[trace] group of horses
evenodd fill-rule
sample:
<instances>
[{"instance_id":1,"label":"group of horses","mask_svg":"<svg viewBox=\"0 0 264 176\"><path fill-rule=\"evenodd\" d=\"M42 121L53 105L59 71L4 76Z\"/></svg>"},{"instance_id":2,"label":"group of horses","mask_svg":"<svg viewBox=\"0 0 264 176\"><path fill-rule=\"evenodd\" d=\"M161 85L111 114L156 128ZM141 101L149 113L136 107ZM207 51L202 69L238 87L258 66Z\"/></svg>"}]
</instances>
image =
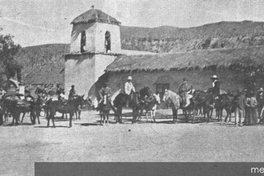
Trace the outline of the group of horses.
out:
<instances>
[{"instance_id":1,"label":"group of horses","mask_svg":"<svg viewBox=\"0 0 264 176\"><path fill-rule=\"evenodd\" d=\"M186 120L188 123L191 118L193 124L199 115L203 115L203 119L207 122L209 122L212 118L212 114L214 109L215 109L216 115L218 121L222 121L223 111L224 109L226 112L226 116L224 121L227 122L227 121L229 117L229 123L231 120L231 116L233 112L234 114L238 106L238 104L239 94L233 92L229 92L227 93L223 91L224 93L217 95L214 94L212 89L209 89L205 91L191 89L187 93L187 99L188 97L190 104L189 102L188 106L184 106L183 99L184 98L180 96L176 93L170 90L165 90L163 101L168 101L172 110L173 118L173 122L177 123L177 117L178 113L177 113L179 109L182 109Z\"/></svg>"},{"instance_id":2,"label":"group of horses","mask_svg":"<svg viewBox=\"0 0 264 176\"><path fill-rule=\"evenodd\" d=\"M34 96L28 95L22 98L24 96L17 94L12 94L10 95L6 94L1 97L0 102L0 125L3 125L4 121L8 121L8 116L12 116L13 119L12 124L19 125L17 124L22 123L26 113L29 113L30 119L32 124L35 124L37 119L40 125L40 114L43 109L47 120L47 124L48 128L51 119L54 128L55 126L55 115L57 111L63 114L69 114L69 127L72 127L72 120L75 113L77 118L78 117L80 118L81 111L80 107L82 107L86 102L82 96L77 95L70 99L65 101L55 100L51 97L48 98L42 94L37 94ZM19 120L22 113L23 115L21 121Z\"/></svg>"},{"instance_id":3,"label":"group of horses","mask_svg":"<svg viewBox=\"0 0 264 176\"><path fill-rule=\"evenodd\" d=\"M218 121L222 121L223 111L224 109L226 112L225 122L229 119L231 122L231 114L234 113L238 105L238 95L230 92L226 93L225 92L219 95L214 95L213 90L209 89L206 91L196 90L192 89L187 92L187 98L189 102L187 107L182 97L177 93L166 89L163 96L163 100L172 110L172 122L177 124L178 118L178 110L182 109L185 119L188 123L191 119L193 124L201 114L204 121L209 122L212 118L212 113L215 108L216 116ZM140 120L142 115L143 115L143 111L148 112L153 112L156 108L157 104L161 103L159 95L153 94L149 87L145 87L138 91L140 92L135 92L131 91L129 98L130 103L132 111L132 123L134 123L138 120ZM99 104L97 110L101 111L100 112L101 118L101 122L105 123L109 123L109 112L111 109L114 111L116 122L122 123L122 110L126 105L127 95L123 93L120 93L114 98L113 103L106 98ZM151 118L155 121L154 115L151 115Z\"/></svg>"},{"instance_id":4,"label":"group of horses","mask_svg":"<svg viewBox=\"0 0 264 176\"><path fill-rule=\"evenodd\" d=\"M4 95L0 100L0 124L1 126L8 115L13 116L13 122L11 123L17 125L20 121L20 115L23 114L21 121L22 124L26 112L29 113L32 124L35 124L37 119L40 125L40 115L42 110L44 110L47 121L47 126L50 126L50 119L55 127L55 123L54 121L56 112L59 112L63 114L69 114L69 127L72 127L72 122L74 114L80 119L81 111L81 107L91 103L82 96L77 95L72 98L63 101L45 97L41 93L34 97L26 96L23 100L20 95L15 94L11 95ZM185 105L183 98L177 93L170 90L165 90L162 100L172 109L172 122L177 124L178 116L178 110L182 109L187 123L191 118L193 123L197 118L199 114L203 114L205 121L209 122L212 117L213 110L215 109L218 121L222 120L223 110L225 109L226 113L225 122L229 116L229 122L231 119L231 113L235 111L238 103L238 96L231 93L226 93L215 96L212 90L204 91L191 89L187 94L187 98L189 102L188 106ZM109 114L111 109L114 113L116 123L123 123L122 114L123 108L127 106L127 101L129 101L130 107L132 110L132 123L134 123L141 119L144 111L145 111L147 118L149 113L151 118L155 123L155 114L157 105L161 104L161 99L159 94L152 93L151 89L146 86L137 92L131 91L130 95L119 92L112 100L108 99L108 95L104 95L103 99L96 108L100 112L101 120L100 122L109 124Z\"/></svg>"},{"instance_id":5,"label":"group of horses","mask_svg":"<svg viewBox=\"0 0 264 176\"><path fill-rule=\"evenodd\" d=\"M142 115L144 110L146 111L146 114L150 113L150 117L151 119L152 117L155 122L154 115L155 117L156 107L159 103L160 105L160 98L159 94L152 93L152 92L149 87L144 87L138 92L131 91L130 95L126 95L125 93L119 93L112 101L107 98L107 95L104 95L103 101L101 101L96 109L100 112L101 118L101 123L105 124L105 123L109 124L109 113L111 109L114 111L115 118L117 123L123 123L122 120L122 113L123 107L127 107L127 101L129 101L130 106L132 110L132 123L134 123L141 118Z\"/></svg>"}]
</instances>

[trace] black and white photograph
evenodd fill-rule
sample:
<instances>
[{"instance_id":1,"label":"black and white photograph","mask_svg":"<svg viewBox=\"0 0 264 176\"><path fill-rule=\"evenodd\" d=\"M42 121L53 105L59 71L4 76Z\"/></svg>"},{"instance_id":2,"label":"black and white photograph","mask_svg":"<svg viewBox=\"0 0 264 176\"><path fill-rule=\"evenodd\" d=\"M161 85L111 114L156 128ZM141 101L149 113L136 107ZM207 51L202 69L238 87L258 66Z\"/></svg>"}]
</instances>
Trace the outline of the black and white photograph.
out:
<instances>
[{"instance_id":1,"label":"black and white photograph","mask_svg":"<svg viewBox=\"0 0 264 176\"><path fill-rule=\"evenodd\" d=\"M264 162L264 9L264 1L260 0L77 0L0 0L0 176L35 175L35 163L83 162L94 163L131 163L140 162L144 163L185 162L226 162ZM264 173L264 168L248 168L252 174Z\"/></svg>"}]
</instances>

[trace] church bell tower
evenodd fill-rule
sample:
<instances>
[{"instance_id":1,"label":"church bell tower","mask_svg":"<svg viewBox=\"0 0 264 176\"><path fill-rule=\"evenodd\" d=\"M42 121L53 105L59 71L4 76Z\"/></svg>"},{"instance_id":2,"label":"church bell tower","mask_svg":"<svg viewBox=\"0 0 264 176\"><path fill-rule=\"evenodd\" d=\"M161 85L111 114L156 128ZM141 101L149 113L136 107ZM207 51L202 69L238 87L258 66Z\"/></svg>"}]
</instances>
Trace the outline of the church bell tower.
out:
<instances>
[{"instance_id":1,"label":"church bell tower","mask_svg":"<svg viewBox=\"0 0 264 176\"><path fill-rule=\"evenodd\" d=\"M72 30L71 36L70 53L65 56L65 70L64 81L65 93L67 97L72 84L74 85L77 93L81 95L84 94L86 95L95 93L95 84L98 80L104 73L105 68L119 55L121 51L120 28L121 23L114 18L105 13L100 10L96 9L92 5L93 8L75 18L71 23L73 25Z\"/></svg>"}]
</instances>

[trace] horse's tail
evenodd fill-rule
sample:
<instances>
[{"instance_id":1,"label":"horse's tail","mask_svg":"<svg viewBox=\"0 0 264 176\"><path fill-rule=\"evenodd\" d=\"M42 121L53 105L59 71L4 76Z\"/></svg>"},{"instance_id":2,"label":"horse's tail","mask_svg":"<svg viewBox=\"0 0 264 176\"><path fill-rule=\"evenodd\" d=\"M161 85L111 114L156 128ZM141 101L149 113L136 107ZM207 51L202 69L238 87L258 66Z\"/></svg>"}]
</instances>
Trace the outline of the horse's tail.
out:
<instances>
[{"instance_id":1,"label":"horse's tail","mask_svg":"<svg viewBox=\"0 0 264 176\"><path fill-rule=\"evenodd\" d=\"M117 110L111 102L110 101L110 105L111 109L115 112L113 113L116 114Z\"/></svg>"}]
</instances>

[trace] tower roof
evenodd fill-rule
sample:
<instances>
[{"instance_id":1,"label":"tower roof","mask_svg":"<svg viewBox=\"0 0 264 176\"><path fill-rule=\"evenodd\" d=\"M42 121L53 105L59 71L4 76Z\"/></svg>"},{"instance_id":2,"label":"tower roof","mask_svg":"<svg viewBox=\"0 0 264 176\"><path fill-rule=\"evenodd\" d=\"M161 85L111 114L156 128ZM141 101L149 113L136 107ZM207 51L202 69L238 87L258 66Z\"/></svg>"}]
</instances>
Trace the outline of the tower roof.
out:
<instances>
[{"instance_id":1,"label":"tower roof","mask_svg":"<svg viewBox=\"0 0 264 176\"><path fill-rule=\"evenodd\" d=\"M118 25L119 25L122 23L120 22L114 18L98 9L91 9L89 10L75 18L71 23L71 24L86 23L95 23L93 22L108 23Z\"/></svg>"}]
</instances>

